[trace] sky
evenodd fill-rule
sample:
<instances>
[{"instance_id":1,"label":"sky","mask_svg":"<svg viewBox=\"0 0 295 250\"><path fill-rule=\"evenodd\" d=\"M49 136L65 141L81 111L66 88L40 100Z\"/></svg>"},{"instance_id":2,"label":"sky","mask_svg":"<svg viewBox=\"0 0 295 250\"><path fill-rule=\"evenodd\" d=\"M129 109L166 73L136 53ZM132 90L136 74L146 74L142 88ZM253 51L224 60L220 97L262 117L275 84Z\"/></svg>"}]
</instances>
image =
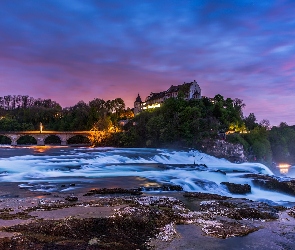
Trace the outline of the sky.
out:
<instances>
[{"instance_id":1,"label":"sky","mask_svg":"<svg viewBox=\"0 0 295 250\"><path fill-rule=\"evenodd\" d=\"M51 99L57 102L63 107L73 106L81 100L87 103L95 98L110 100L120 97L124 100L127 106L132 108L138 92L143 100L152 92L166 91L171 85L177 85L196 80L201 87L203 96L212 97L219 93L226 98L240 98L246 105L244 112L245 117L254 112L258 122L267 118L273 126L285 121L289 125L295 125L295 1L267 0L252 1L218 0L191 1L187 0L117 0L0 0L0 96L11 95L28 95L36 98Z\"/></svg>"}]
</instances>

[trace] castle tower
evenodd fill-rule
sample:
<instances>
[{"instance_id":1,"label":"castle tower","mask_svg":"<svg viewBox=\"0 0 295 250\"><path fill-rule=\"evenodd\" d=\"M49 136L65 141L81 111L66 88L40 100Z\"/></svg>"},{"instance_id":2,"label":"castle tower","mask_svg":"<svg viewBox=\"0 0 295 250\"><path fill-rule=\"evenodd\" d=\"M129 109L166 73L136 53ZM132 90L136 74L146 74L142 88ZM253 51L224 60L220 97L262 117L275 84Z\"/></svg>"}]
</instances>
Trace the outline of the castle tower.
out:
<instances>
[{"instance_id":1,"label":"castle tower","mask_svg":"<svg viewBox=\"0 0 295 250\"><path fill-rule=\"evenodd\" d=\"M134 115L135 115L141 112L142 110L142 101L140 96L139 93L134 103Z\"/></svg>"},{"instance_id":2,"label":"castle tower","mask_svg":"<svg viewBox=\"0 0 295 250\"><path fill-rule=\"evenodd\" d=\"M197 82L194 80L195 81L190 83L190 88L189 99L201 99L201 89Z\"/></svg>"}]
</instances>

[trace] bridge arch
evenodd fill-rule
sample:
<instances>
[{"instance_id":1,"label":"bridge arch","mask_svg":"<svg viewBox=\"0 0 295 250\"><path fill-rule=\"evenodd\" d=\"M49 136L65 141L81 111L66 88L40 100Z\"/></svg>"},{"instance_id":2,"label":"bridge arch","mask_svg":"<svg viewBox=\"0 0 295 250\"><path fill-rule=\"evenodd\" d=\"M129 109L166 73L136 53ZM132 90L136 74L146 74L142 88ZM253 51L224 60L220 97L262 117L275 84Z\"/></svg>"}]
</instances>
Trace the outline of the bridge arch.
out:
<instances>
[{"instance_id":1,"label":"bridge arch","mask_svg":"<svg viewBox=\"0 0 295 250\"><path fill-rule=\"evenodd\" d=\"M22 135L11 134L1 133L2 136L8 137L11 141L11 145L17 145L17 141L21 136Z\"/></svg>"},{"instance_id":2,"label":"bridge arch","mask_svg":"<svg viewBox=\"0 0 295 250\"><path fill-rule=\"evenodd\" d=\"M7 144L8 145L12 143L12 138L11 140L10 136L2 134L0 134L0 144Z\"/></svg>"},{"instance_id":3,"label":"bridge arch","mask_svg":"<svg viewBox=\"0 0 295 250\"><path fill-rule=\"evenodd\" d=\"M59 146L62 142L62 138L59 135L53 134L45 136L44 137L44 144L59 144Z\"/></svg>"},{"instance_id":4,"label":"bridge arch","mask_svg":"<svg viewBox=\"0 0 295 250\"><path fill-rule=\"evenodd\" d=\"M17 144L24 145L24 144L29 145L36 145L38 142L38 140L34 135L24 134L17 137L19 138L16 140Z\"/></svg>"},{"instance_id":5,"label":"bridge arch","mask_svg":"<svg viewBox=\"0 0 295 250\"><path fill-rule=\"evenodd\" d=\"M85 135L82 134L78 135L73 135L69 136L67 140L67 144L71 145L72 144L90 144L91 142L91 141L88 135Z\"/></svg>"}]
</instances>

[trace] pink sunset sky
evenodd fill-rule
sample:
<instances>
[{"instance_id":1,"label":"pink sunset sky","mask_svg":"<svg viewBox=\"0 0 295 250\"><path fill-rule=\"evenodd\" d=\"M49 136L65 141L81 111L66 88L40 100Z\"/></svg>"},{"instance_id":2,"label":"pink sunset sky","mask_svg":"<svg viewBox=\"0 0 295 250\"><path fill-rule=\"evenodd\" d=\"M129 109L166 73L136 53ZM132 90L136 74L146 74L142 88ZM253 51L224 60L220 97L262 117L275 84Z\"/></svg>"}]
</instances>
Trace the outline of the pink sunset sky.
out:
<instances>
[{"instance_id":1,"label":"pink sunset sky","mask_svg":"<svg viewBox=\"0 0 295 250\"><path fill-rule=\"evenodd\" d=\"M258 122L267 118L273 126L285 121L289 125L295 125L295 34L294 1L236 1L232 0L198 1L148 0L144 1L46 0L41 1L29 0L24 1L10 0L2 0L0 4L0 96L11 95L27 95L37 98L51 99L58 102L63 107L73 106L80 100L87 102L95 98L107 100L121 97L131 109L138 92L144 100L149 93L166 90L172 85L177 85L195 80L199 83L203 96L213 97L217 94L232 98L242 99L245 104L244 115L255 114Z\"/></svg>"}]
</instances>

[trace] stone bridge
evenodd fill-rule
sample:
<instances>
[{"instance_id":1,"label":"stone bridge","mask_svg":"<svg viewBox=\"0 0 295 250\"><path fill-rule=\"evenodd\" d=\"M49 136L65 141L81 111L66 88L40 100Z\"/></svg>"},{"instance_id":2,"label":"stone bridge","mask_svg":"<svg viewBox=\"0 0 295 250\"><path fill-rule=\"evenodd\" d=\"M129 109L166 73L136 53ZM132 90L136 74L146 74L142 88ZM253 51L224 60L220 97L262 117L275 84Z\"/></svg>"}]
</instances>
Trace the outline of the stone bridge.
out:
<instances>
[{"instance_id":1,"label":"stone bridge","mask_svg":"<svg viewBox=\"0 0 295 250\"><path fill-rule=\"evenodd\" d=\"M10 140L11 138L11 143L12 147L17 145L17 141L20 137L29 135L35 138L37 142L37 145L41 146L45 145L45 139L50 136L53 135L57 136L60 140L61 141L61 145L68 145L67 141L72 137L79 135L86 137L90 139L91 135L95 132L89 131L39 131L23 131L1 132L0 130L0 135L7 136Z\"/></svg>"}]
</instances>

